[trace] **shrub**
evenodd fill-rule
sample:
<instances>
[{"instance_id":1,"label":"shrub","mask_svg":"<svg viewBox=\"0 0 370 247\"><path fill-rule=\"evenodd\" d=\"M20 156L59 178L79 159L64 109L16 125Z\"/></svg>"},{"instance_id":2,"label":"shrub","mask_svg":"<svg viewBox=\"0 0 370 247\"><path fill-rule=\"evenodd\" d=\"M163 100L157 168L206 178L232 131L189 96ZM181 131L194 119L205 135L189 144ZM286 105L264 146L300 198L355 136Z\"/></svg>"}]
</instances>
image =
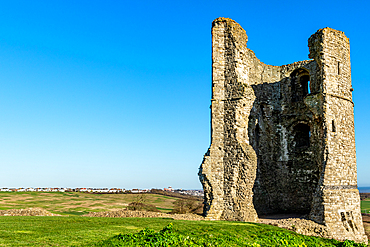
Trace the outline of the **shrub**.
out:
<instances>
[{"instance_id":1,"label":"shrub","mask_svg":"<svg viewBox=\"0 0 370 247\"><path fill-rule=\"evenodd\" d=\"M362 243L357 243L353 241L349 240L345 240L347 241L341 242L338 244L338 247L366 247L368 246Z\"/></svg>"},{"instance_id":2,"label":"shrub","mask_svg":"<svg viewBox=\"0 0 370 247\"><path fill-rule=\"evenodd\" d=\"M128 210L137 211L147 211L156 212L160 212L156 207L156 206L150 204L146 204L138 202L132 202L128 204L127 208Z\"/></svg>"},{"instance_id":3,"label":"shrub","mask_svg":"<svg viewBox=\"0 0 370 247\"><path fill-rule=\"evenodd\" d=\"M133 234L123 234L125 235L120 234L97 245L100 246L146 246L150 247L155 246L197 246L199 245L194 245L192 241L188 238L176 233L172 230L172 225L171 223L165 227L161 231L157 232L153 230L147 228L137 233Z\"/></svg>"},{"instance_id":4,"label":"shrub","mask_svg":"<svg viewBox=\"0 0 370 247\"><path fill-rule=\"evenodd\" d=\"M203 205L200 201L188 199L179 199L174 202L174 208L171 213L185 214L186 213L196 213L201 214L202 212Z\"/></svg>"}]
</instances>

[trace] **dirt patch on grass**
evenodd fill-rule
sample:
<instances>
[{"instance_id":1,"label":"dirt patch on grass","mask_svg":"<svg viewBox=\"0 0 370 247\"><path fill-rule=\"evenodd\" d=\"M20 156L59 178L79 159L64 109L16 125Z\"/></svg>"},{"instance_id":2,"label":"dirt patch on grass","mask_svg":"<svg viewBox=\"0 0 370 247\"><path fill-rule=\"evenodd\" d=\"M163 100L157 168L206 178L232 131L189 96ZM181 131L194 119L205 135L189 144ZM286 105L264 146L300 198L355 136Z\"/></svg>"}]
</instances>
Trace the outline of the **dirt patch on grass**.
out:
<instances>
[{"instance_id":1,"label":"dirt patch on grass","mask_svg":"<svg viewBox=\"0 0 370 247\"><path fill-rule=\"evenodd\" d=\"M14 209L4 210L0 210L0 216L60 216L62 215L56 214L50 213L50 212L44 209L40 208L29 208L25 209Z\"/></svg>"},{"instance_id":2,"label":"dirt patch on grass","mask_svg":"<svg viewBox=\"0 0 370 247\"><path fill-rule=\"evenodd\" d=\"M370 193L360 193L360 196L361 200L370 199Z\"/></svg>"},{"instance_id":3,"label":"dirt patch on grass","mask_svg":"<svg viewBox=\"0 0 370 247\"><path fill-rule=\"evenodd\" d=\"M124 218L129 217L150 218L171 218L177 220L202 220L206 219L202 216L194 214L169 214L158 212L137 211L133 211L122 209L118 209L120 210L116 210L101 212L91 212L82 216L89 217L113 217Z\"/></svg>"},{"instance_id":4,"label":"dirt patch on grass","mask_svg":"<svg viewBox=\"0 0 370 247\"><path fill-rule=\"evenodd\" d=\"M264 217L260 217L259 222L260 223L272 225L287 229L304 235L328 238L330 237L325 226L316 223L310 220L305 219L305 216L288 214L280 214L278 215L269 215ZM370 240L370 214L362 214L363 223L366 235Z\"/></svg>"},{"instance_id":5,"label":"dirt patch on grass","mask_svg":"<svg viewBox=\"0 0 370 247\"><path fill-rule=\"evenodd\" d=\"M325 226L321 225L310 220L304 219L304 217L300 215L286 214L279 214L277 215L271 215L259 218L259 223L267 224L276 226L290 230L304 235L311 236L328 238L330 237L327 230Z\"/></svg>"},{"instance_id":6,"label":"dirt patch on grass","mask_svg":"<svg viewBox=\"0 0 370 247\"><path fill-rule=\"evenodd\" d=\"M33 199L35 197L30 196L14 195L16 196L7 197L9 196L2 198L4 197L0 197L0 204L2 203L1 201L5 199L6 200L8 201L6 203L10 201L8 200L12 201L27 200Z\"/></svg>"},{"instance_id":7,"label":"dirt patch on grass","mask_svg":"<svg viewBox=\"0 0 370 247\"><path fill-rule=\"evenodd\" d=\"M363 224L364 224L365 232L369 240L370 238L370 214L362 214Z\"/></svg>"}]
</instances>

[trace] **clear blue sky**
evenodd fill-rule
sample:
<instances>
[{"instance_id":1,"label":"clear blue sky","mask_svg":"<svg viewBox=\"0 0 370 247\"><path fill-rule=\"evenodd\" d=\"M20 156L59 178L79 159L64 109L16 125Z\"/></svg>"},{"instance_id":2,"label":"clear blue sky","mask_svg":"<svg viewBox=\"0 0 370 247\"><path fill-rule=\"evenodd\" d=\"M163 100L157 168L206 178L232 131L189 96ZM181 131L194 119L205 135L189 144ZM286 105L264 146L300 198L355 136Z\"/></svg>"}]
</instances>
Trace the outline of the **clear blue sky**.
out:
<instances>
[{"instance_id":1,"label":"clear blue sky","mask_svg":"<svg viewBox=\"0 0 370 247\"><path fill-rule=\"evenodd\" d=\"M210 142L211 52L211 22L218 17L229 17L241 24L249 36L248 47L253 50L261 61L273 65L281 65L308 59L307 38L317 30L326 26L346 32L351 42L352 76L354 90L356 136L358 171L358 182L360 186L370 186L370 152L369 148L370 132L369 128L370 118L370 80L368 67L370 31L370 1L153 1L13 1L0 1L0 187L83 187L160 188L168 186L191 189L202 188L196 173Z\"/></svg>"}]
</instances>

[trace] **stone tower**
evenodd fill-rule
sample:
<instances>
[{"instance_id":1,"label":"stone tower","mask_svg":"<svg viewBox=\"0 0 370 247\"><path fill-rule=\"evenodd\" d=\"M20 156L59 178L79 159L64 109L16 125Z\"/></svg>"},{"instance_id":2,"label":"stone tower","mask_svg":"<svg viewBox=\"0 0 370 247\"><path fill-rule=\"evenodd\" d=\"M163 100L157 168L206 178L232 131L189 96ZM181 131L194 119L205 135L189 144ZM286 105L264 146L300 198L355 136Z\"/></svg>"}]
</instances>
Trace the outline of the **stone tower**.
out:
<instances>
[{"instance_id":1,"label":"stone tower","mask_svg":"<svg viewBox=\"0 0 370 247\"><path fill-rule=\"evenodd\" d=\"M200 167L199 176L205 192L205 200L204 213L208 219L216 219L247 221L256 221L259 215L288 212L305 214L310 219L324 226L331 237L340 240L349 239L361 242L367 242L361 218L359 193L357 189L357 180L351 76L350 63L349 40L342 32L327 28L319 30L309 38L310 60L301 61L281 66L272 66L262 63L246 46L248 38L241 26L229 18L218 18L212 24L212 62L211 137L211 144Z\"/></svg>"}]
</instances>

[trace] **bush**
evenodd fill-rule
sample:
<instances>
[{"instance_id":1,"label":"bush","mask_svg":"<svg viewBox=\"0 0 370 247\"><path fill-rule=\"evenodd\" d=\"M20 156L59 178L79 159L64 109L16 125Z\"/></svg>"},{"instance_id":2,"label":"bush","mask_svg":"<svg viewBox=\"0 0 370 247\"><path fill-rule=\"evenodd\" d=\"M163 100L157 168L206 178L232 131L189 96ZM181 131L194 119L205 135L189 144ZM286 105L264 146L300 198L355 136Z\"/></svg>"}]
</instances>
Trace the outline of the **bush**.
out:
<instances>
[{"instance_id":1,"label":"bush","mask_svg":"<svg viewBox=\"0 0 370 247\"><path fill-rule=\"evenodd\" d=\"M157 232L153 230L147 228L137 233L133 234L123 234L125 235L119 234L112 238L97 244L97 246L146 246L150 247L155 246L199 246L197 245L193 245L192 241L177 233L172 230L172 225L171 223L165 227L161 231Z\"/></svg>"},{"instance_id":2,"label":"bush","mask_svg":"<svg viewBox=\"0 0 370 247\"><path fill-rule=\"evenodd\" d=\"M349 240L345 240L347 241L341 242L338 244L338 247L366 247L368 246L362 243L357 243L353 241Z\"/></svg>"},{"instance_id":3,"label":"bush","mask_svg":"<svg viewBox=\"0 0 370 247\"><path fill-rule=\"evenodd\" d=\"M150 204L146 204L139 202L132 202L128 204L127 208L128 210L137 211L147 211L156 212L160 212L156 207L156 206Z\"/></svg>"},{"instance_id":4,"label":"bush","mask_svg":"<svg viewBox=\"0 0 370 247\"><path fill-rule=\"evenodd\" d=\"M188 199L179 199L174 202L174 208L171 213L183 214L188 213L196 213L200 214L202 213L203 205L200 201Z\"/></svg>"}]
</instances>

